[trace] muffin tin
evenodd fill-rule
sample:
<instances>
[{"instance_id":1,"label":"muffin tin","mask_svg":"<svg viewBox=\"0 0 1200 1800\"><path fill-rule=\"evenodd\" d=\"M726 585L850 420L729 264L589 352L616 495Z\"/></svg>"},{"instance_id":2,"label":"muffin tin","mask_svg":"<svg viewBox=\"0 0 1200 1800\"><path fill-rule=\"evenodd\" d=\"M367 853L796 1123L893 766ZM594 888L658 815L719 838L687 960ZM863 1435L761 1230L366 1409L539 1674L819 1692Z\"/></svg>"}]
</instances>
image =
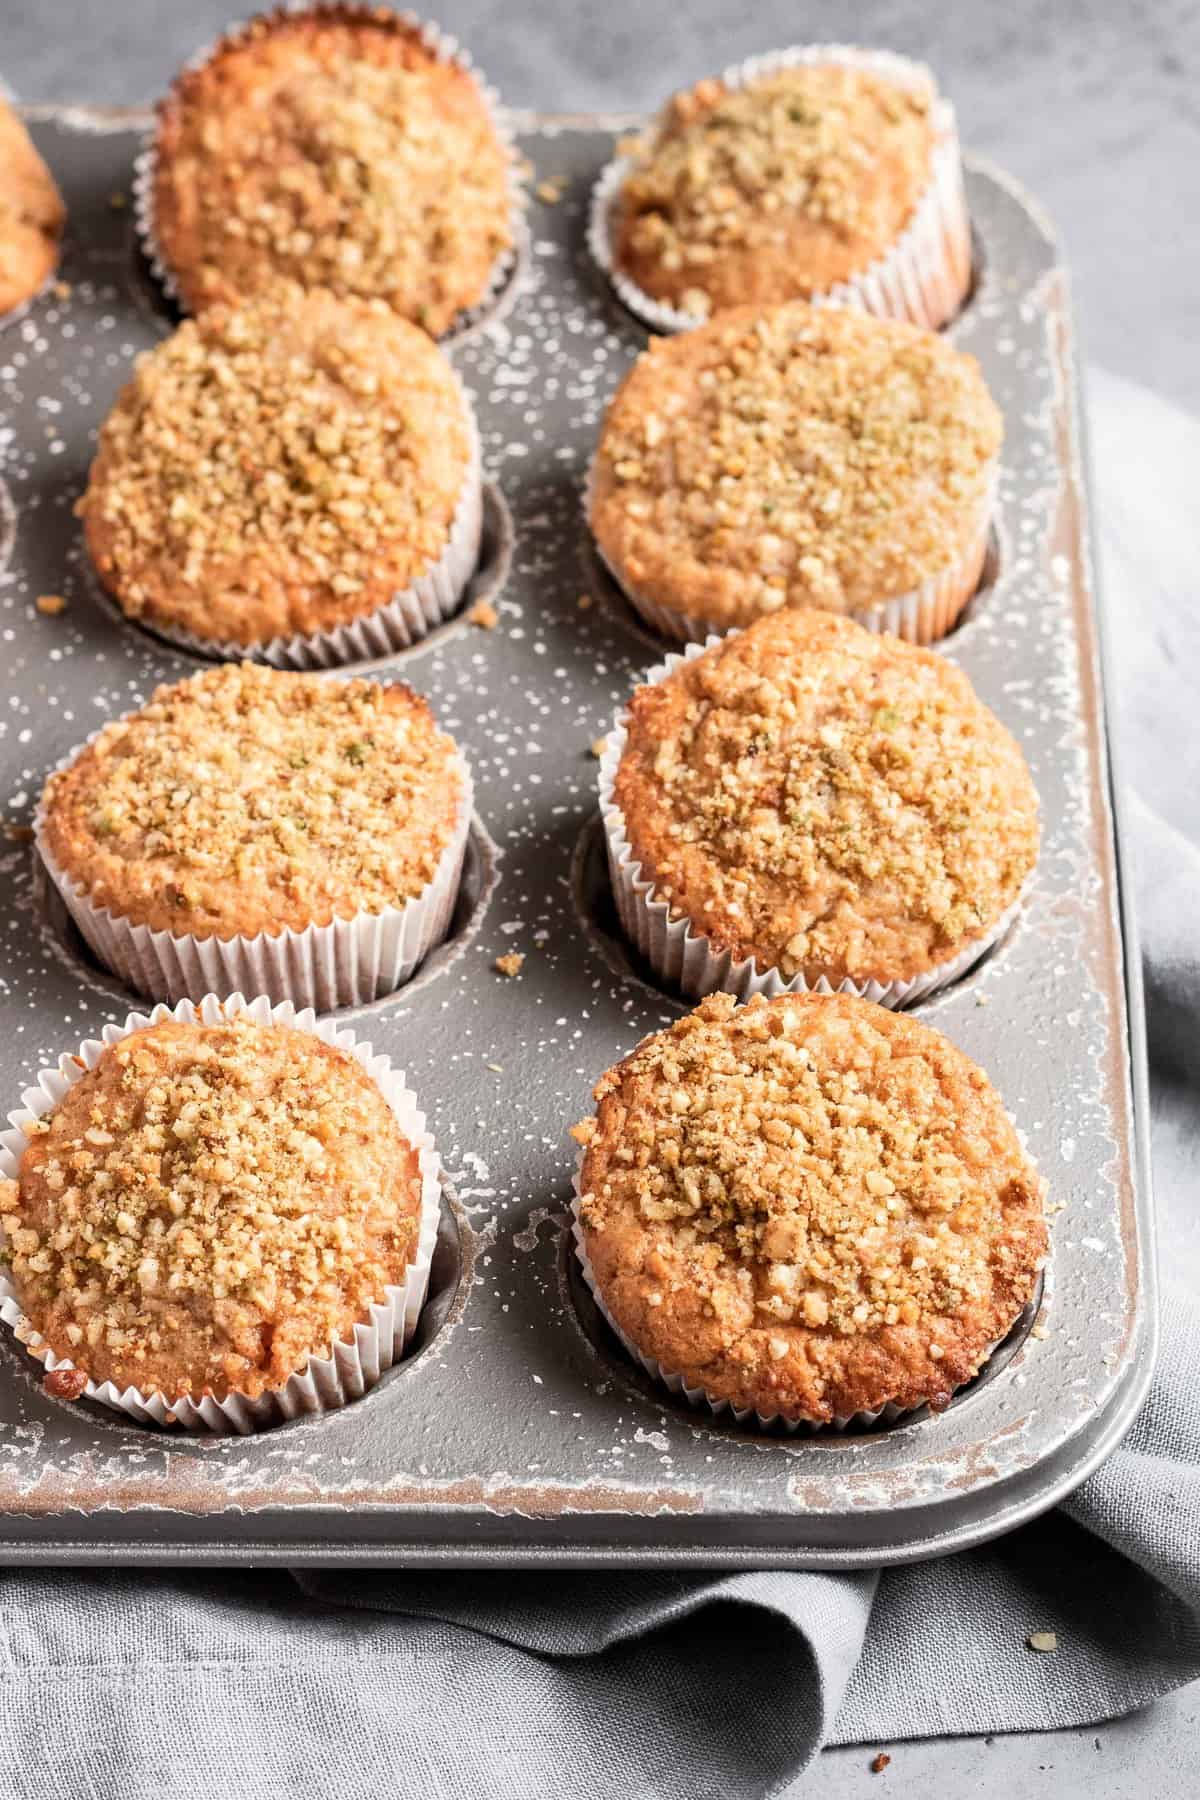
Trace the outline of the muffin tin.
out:
<instances>
[{"instance_id":1,"label":"muffin tin","mask_svg":"<svg viewBox=\"0 0 1200 1800\"><path fill-rule=\"evenodd\" d=\"M336 1414L241 1438L171 1435L44 1395L33 1360L0 1335L0 1557L9 1561L852 1566L924 1557L996 1534L1054 1502L1099 1461L1128 1425L1150 1377L1155 1313L1138 967L1113 806L1066 281L1048 226L1005 176L967 162L979 277L954 339L979 357L1008 423L998 520L985 586L943 646L1022 743L1041 793L1046 842L1029 902L1015 928L971 974L918 1008L989 1071L1050 1185L1052 1255L1042 1292L979 1377L939 1418L917 1415L885 1429L789 1439L708 1420L656 1389L607 1332L579 1276L567 1225L574 1155L566 1128L589 1110L592 1081L683 1003L655 988L620 935L607 880L591 745L663 647L638 621L597 562L580 523L580 485L608 395L646 338L587 254L589 189L629 119L524 119L520 143L551 200L531 199L528 267L514 305L451 352L477 404L492 489L477 593L489 591L500 621L490 632L458 619L380 666L425 692L476 771L476 818L451 938L400 993L338 1016L406 1071L449 1171L430 1293L410 1355L364 1398ZM0 842L0 1069L7 1112L41 1068L138 1004L96 964L35 871L24 837L45 775L74 743L198 663L96 602L73 513L99 424L135 356L175 322L135 249L127 198L144 117L42 107L28 118L71 208L61 287L0 330L0 465L16 521L8 551L0 503L0 814L19 830ZM494 959L514 950L526 958L517 978L497 974ZM34 608L46 593L68 599L57 617Z\"/></svg>"}]
</instances>

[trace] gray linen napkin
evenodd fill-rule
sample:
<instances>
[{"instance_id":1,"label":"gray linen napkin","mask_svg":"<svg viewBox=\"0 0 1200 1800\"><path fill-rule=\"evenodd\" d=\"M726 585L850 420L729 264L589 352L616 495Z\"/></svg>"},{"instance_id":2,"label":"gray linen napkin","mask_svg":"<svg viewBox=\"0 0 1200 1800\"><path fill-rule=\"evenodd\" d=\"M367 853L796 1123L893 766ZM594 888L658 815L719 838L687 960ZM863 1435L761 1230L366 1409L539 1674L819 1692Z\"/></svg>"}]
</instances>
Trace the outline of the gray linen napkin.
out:
<instances>
[{"instance_id":1,"label":"gray linen napkin","mask_svg":"<svg viewBox=\"0 0 1200 1800\"><path fill-rule=\"evenodd\" d=\"M1200 1169L1200 753L1188 678L1200 661L1200 621L1187 538L1194 503L1189 476L1200 464L1200 426L1129 384L1098 377L1091 401L1106 594L1119 678L1125 775L1137 794L1129 815L1138 854L1154 1083L1154 1155L1167 1268L1160 1365L1151 1397L1124 1446L1057 1512L979 1551L907 1569L845 1576L768 1573L706 1579L672 1574L485 1575L0 1572L0 1792L28 1800L53 1792L92 1797L332 1796L344 1800L390 1791L453 1800L749 1797L781 1792L822 1744L1080 1724L1122 1714L1200 1676L1200 1308L1192 1298L1200 1265L1200 1224L1185 1199ZM1027 1633L1056 1630L1058 1654L1034 1657L1023 1649Z\"/></svg>"}]
</instances>

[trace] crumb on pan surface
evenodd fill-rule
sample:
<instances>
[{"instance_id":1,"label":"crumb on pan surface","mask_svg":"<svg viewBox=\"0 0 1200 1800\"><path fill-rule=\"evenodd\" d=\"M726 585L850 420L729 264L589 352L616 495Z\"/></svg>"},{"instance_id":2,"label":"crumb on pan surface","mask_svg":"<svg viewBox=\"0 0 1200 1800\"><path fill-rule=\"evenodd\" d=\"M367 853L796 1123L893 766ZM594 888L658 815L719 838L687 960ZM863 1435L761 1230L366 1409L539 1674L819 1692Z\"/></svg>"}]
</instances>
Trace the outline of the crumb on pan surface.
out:
<instances>
[{"instance_id":1,"label":"crumb on pan surface","mask_svg":"<svg viewBox=\"0 0 1200 1800\"><path fill-rule=\"evenodd\" d=\"M59 1357L69 1358L93 1380L172 1397L264 1393L348 1336L387 1287L402 1281L417 1244L421 1191L418 1156L377 1087L354 1058L304 1032L238 1019L215 1027L161 1021L107 1048L30 1138L15 1181L0 1183L0 1204L12 1277L30 1322Z\"/></svg>"},{"instance_id":2,"label":"crumb on pan surface","mask_svg":"<svg viewBox=\"0 0 1200 1800\"><path fill-rule=\"evenodd\" d=\"M56 268L67 213L53 176L35 148L24 125L10 106L0 97L0 318L37 294Z\"/></svg>"},{"instance_id":3,"label":"crumb on pan surface","mask_svg":"<svg viewBox=\"0 0 1200 1800\"><path fill-rule=\"evenodd\" d=\"M158 109L152 228L189 310L253 295L280 277L350 295L378 298L436 336L485 296L497 259L512 246L509 152L499 137L477 79L462 63L437 56L414 21L381 8L369 13L335 6L263 16L222 41L202 67L184 71Z\"/></svg>"},{"instance_id":4,"label":"crumb on pan surface","mask_svg":"<svg viewBox=\"0 0 1200 1800\"><path fill-rule=\"evenodd\" d=\"M870 608L907 593L958 564L979 535L1002 440L1002 420L975 360L920 326L796 302L763 310L742 306L676 338L653 341L631 369L608 410L595 460L590 517L598 544L620 580L651 600L724 629L786 607L816 607L839 612Z\"/></svg>"},{"instance_id":5,"label":"crumb on pan surface","mask_svg":"<svg viewBox=\"0 0 1200 1800\"><path fill-rule=\"evenodd\" d=\"M454 832L464 800L454 741L438 729L426 701L402 684L281 672L254 665L227 664L159 689L138 713L106 725L67 768L50 776L43 800L44 839L55 860L95 906L143 925L199 937L278 933L403 904L427 887Z\"/></svg>"},{"instance_id":6,"label":"crumb on pan surface","mask_svg":"<svg viewBox=\"0 0 1200 1800\"><path fill-rule=\"evenodd\" d=\"M582 1226L594 1277L616 1322L642 1352L716 1398L767 1414L824 1423L885 1405L940 1404L976 1371L1032 1294L1047 1245L1042 1184L985 1074L941 1034L916 1020L843 995L757 998L741 1008L720 994L644 1043L598 1082L596 1114L575 1130L586 1146L580 1179Z\"/></svg>"},{"instance_id":7,"label":"crumb on pan surface","mask_svg":"<svg viewBox=\"0 0 1200 1800\"><path fill-rule=\"evenodd\" d=\"M616 214L616 265L648 295L698 315L747 302L764 303L820 294L865 271L897 242L931 182L936 135L928 86L906 87L870 70L833 63L784 67L731 89L720 79L707 79L672 98L659 129L621 187Z\"/></svg>"},{"instance_id":8,"label":"crumb on pan surface","mask_svg":"<svg viewBox=\"0 0 1200 1800\"><path fill-rule=\"evenodd\" d=\"M787 611L728 636L633 694L614 789L633 857L659 896L717 946L790 978L908 981L946 962L991 929L1017 898L1038 857L1038 799L1022 752L1010 733L976 695L967 676L943 657L827 613Z\"/></svg>"},{"instance_id":9,"label":"crumb on pan surface","mask_svg":"<svg viewBox=\"0 0 1200 1800\"><path fill-rule=\"evenodd\" d=\"M327 631L375 612L431 569L445 552L470 465L471 433L464 399L450 364L425 333L399 319L382 304L281 287L239 308L216 306L143 355L103 425L86 492L79 503L91 559L105 587L128 615L213 642L257 647L281 636Z\"/></svg>"}]
</instances>

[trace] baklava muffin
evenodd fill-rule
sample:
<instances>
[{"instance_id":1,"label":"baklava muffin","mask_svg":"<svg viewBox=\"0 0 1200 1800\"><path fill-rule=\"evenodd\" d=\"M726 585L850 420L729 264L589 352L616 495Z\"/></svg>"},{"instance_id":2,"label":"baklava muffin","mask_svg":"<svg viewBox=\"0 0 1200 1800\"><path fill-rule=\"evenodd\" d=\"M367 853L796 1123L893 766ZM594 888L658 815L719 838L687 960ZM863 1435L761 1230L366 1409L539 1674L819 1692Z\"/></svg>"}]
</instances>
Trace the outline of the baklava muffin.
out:
<instances>
[{"instance_id":1,"label":"baklava muffin","mask_svg":"<svg viewBox=\"0 0 1200 1800\"><path fill-rule=\"evenodd\" d=\"M1008 924L1036 864L1039 836L1037 796L1025 759L1010 733L976 695L966 674L940 656L826 613L785 611L672 663L636 691L601 760L600 785L612 878L623 925L662 979L695 997L719 987L740 995L827 983L896 1005L933 990L971 967Z\"/></svg>"},{"instance_id":2,"label":"baklava muffin","mask_svg":"<svg viewBox=\"0 0 1200 1800\"><path fill-rule=\"evenodd\" d=\"M156 1397L167 1406L253 1402L285 1393L293 1379L346 1343L343 1378L356 1385L349 1365L377 1351L386 1367L404 1343L409 1288L415 1312L427 1273L426 1188L432 1164L419 1132L406 1130L390 1099L355 1055L307 1031L238 1013L211 1023L165 1016L101 1045L55 1105L24 1123L24 1144L13 1178L0 1182L0 1213L11 1281L35 1355L51 1362L51 1391L70 1392L54 1362L72 1364L77 1394L86 1382L108 1402L139 1413ZM372 1307L396 1308L396 1326L380 1329ZM327 1404L338 1402L325 1369L314 1379Z\"/></svg>"},{"instance_id":3,"label":"baklava muffin","mask_svg":"<svg viewBox=\"0 0 1200 1800\"><path fill-rule=\"evenodd\" d=\"M48 780L34 828L40 855L83 935L104 963L140 991L159 999L245 991L322 1007L360 1003L401 984L445 933L457 892L471 808L470 774L453 740L439 729L425 700L405 686L227 664L157 690L145 708L107 725Z\"/></svg>"},{"instance_id":4,"label":"baklava muffin","mask_svg":"<svg viewBox=\"0 0 1200 1800\"><path fill-rule=\"evenodd\" d=\"M486 94L466 63L411 17L380 8L332 5L266 14L223 38L200 65L186 68L160 106L144 197L148 242L188 311L251 298L282 278L349 297L378 299L436 337L486 297L513 242L511 153L499 135Z\"/></svg>"},{"instance_id":5,"label":"baklava muffin","mask_svg":"<svg viewBox=\"0 0 1200 1800\"><path fill-rule=\"evenodd\" d=\"M619 162L598 196L606 205L607 252L624 297L658 329L680 329L727 307L805 299L845 304L938 329L960 308L970 282L970 238L953 111L938 95L930 70L897 56L826 46L761 58L674 95L636 155Z\"/></svg>"},{"instance_id":6,"label":"baklava muffin","mask_svg":"<svg viewBox=\"0 0 1200 1800\"><path fill-rule=\"evenodd\" d=\"M57 266L60 244L66 217L65 208L54 179L33 144L26 129L11 107L0 97L0 320L40 293Z\"/></svg>"},{"instance_id":7,"label":"baklava muffin","mask_svg":"<svg viewBox=\"0 0 1200 1800\"><path fill-rule=\"evenodd\" d=\"M451 364L426 335L376 301L338 299L329 292L279 288L241 307L214 306L144 355L107 418L80 508L92 565L123 612L173 639L223 655L249 654L292 666L321 666L403 647L452 612L476 563L480 528L480 480L477 439L468 401Z\"/></svg>"},{"instance_id":8,"label":"baklava muffin","mask_svg":"<svg viewBox=\"0 0 1200 1800\"><path fill-rule=\"evenodd\" d=\"M589 514L597 545L618 583L655 628L676 639L697 641L780 609L814 607L849 615L868 626L926 643L950 629L977 588L985 557L1003 427L977 363L935 334L910 325L795 302L761 310L737 307L683 337L653 341L626 376L608 411L590 477Z\"/></svg>"},{"instance_id":9,"label":"baklava muffin","mask_svg":"<svg viewBox=\"0 0 1200 1800\"><path fill-rule=\"evenodd\" d=\"M577 1238L587 1278L612 1325L636 1358L692 1401L795 1426L845 1423L927 1403L936 1410L975 1375L1033 1297L1047 1245L1042 1184L986 1075L944 1036L913 1018L840 995L757 998L742 1008L720 995L644 1042L596 1085L597 1111L572 1133L583 1147L576 1208Z\"/></svg>"}]
</instances>

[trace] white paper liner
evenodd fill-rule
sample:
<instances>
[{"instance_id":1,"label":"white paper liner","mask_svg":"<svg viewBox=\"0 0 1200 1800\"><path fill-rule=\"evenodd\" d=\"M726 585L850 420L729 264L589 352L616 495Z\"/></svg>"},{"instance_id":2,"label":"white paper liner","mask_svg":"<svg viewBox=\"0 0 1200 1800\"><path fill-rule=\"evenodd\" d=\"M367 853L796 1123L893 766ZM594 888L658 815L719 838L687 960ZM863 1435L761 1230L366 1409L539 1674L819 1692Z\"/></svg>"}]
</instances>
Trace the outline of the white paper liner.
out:
<instances>
[{"instance_id":1,"label":"white paper liner","mask_svg":"<svg viewBox=\"0 0 1200 1800\"><path fill-rule=\"evenodd\" d=\"M468 394L455 373L468 427L470 447L463 487L441 558L410 586L374 611L327 631L278 637L263 644L248 644L204 638L168 623L125 614L133 622L196 655L218 660L262 662L279 669L305 672L336 669L355 662L385 658L411 646L453 615L478 565L483 526L483 483L479 433ZM105 588L88 557L88 566L110 602L124 612L118 597Z\"/></svg>"},{"instance_id":2,"label":"white paper liner","mask_svg":"<svg viewBox=\"0 0 1200 1800\"><path fill-rule=\"evenodd\" d=\"M854 307L887 318L907 320L936 330L948 323L959 309L970 286L971 240L954 108L940 95L929 67L891 53L843 45L798 46L752 58L725 70L721 79L734 90L783 69L803 65L838 63L872 72L902 87L927 89L933 96L935 137L930 182L904 231L889 250L859 275L807 298L810 304ZM614 208L626 178L637 167L637 157L618 157L604 168L592 192L587 244L625 306L658 334L668 335L692 329L706 319L651 297L615 265Z\"/></svg>"},{"instance_id":3,"label":"white paper liner","mask_svg":"<svg viewBox=\"0 0 1200 1800\"><path fill-rule=\"evenodd\" d=\"M614 899L624 932L663 984L696 1001L715 991L729 992L742 1002L757 994L772 999L783 993L846 993L894 1010L925 998L966 974L1009 929L1021 908L1026 888L992 925L955 956L910 980L856 982L847 975L832 981L815 967L786 979L776 967L761 970L753 958L735 959L730 949L720 949L684 916L674 916L669 901L655 898L655 884L642 876L642 864L634 858L624 813L615 800L616 777L627 739L627 710L622 710L608 736L599 768L599 799ZM648 672L641 685L653 685L721 639L710 638L707 644L690 644L682 654L672 654Z\"/></svg>"},{"instance_id":4,"label":"white paper liner","mask_svg":"<svg viewBox=\"0 0 1200 1800\"><path fill-rule=\"evenodd\" d=\"M352 1339L336 1342L329 1357L314 1357L280 1389L255 1398L235 1393L225 1399L177 1397L87 1381L85 1396L147 1424L248 1434L298 1416L336 1410L366 1392L400 1357L413 1332L425 1298L438 1229L442 1164L415 1097L389 1059L349 1033L287 1003L273 1006L264 996L248 1001L239 994L221 1000L209 995L197 1007L184 999L171 1009L159 1005L149 1014L131 1013L122 1025L105 1025L101 1039L87 1040L75 1054L62 1055L57 1068L41 1070L35 1085L21 1094L22 1106L9 1115L11 1129L0 1134L0 1177L16 1178L31 1123L52 1111L83 1073L95 1066L103 1050L145 1026L167 1019L215 1024L243 1013L258 1023L288 1025L353 1055L383 1094L405 1136L418 1152L422 1188L417 1247L403 1283L387 1287L379 1301L368 1306L368 1322L355 1325ZM27 1320L12 1282L0 1270L0 1318L47 1372L75 1367L70 1359L57 1357Z\"/></svg>"},{"instance_id":5,"label":"white paper liner","mask_svg":"<svg viewBox=\"0 0 1200 1800\"><path fill-rule=\"evenodd\" d=\"M401 988L447 933L457 898L473 809L473 784L469 768L459 751L447 766L461 793L455 826L428 886L404 903L319 925L224 938L156 930L92 904L84 887L64 871L49 847L43 801L38 802L33 837L41 862L87 944L102 963L137 992L162 1002L249 993L323 1012L338 1007L364 1004ZM56 764L54 774L70 766L87 746L81 744Z\"/></svg>"},{"instance_id":6,"label":"white paper liner","mask_svg":"<svg viewBox=\"0 0 1200 1800\"><path fill-rule=\"evenodd\" d=\"M485 323L509 284L518 278L524 227L524 199L513 127L496 89L485 80L468 53L453 36L410 11L393 14L397 23L414 29L427 49L440 61L453 63L471 76L507 158L512 246L497 258L483 295L472 307L462 309L439 339L445 345ZM157 125L149 131L134 162L132 186L135 233L152 272L168 297L182 310L186 310L179 288L156 238L153 210L157 155ZM274 9L290 18L298 14L330 12L347 19L378 20L379 13L388 9L347 0L346 4L287 5ZM219 37L203 45L183 66L184 73L201 69L216 53L236 43L253 22L231 22ZM259 17L273 17L269 9Z\"/></svg>"},{"instance_id":7,"label":"white paper liner","mask_svg":"<svg viewBox=\"0 0 1200 1800\"><path fill-rule=\"evenodd\" d=\"M986 562L997 497L1000 465L996 461L990 472L978 520L962 556L939 574L928 578L906 594L867 607L851 609L844 615L873 634L887 633L926 648L949 634L976 593ZM583 503L585 518L601 562L626 599L659 636L678 643L703 645L737 627L708 621L652 599L633 588L606 555L591 527L597 452L591 458L585 479Z\"/></svg>"},{"instance_id":8,"label":"white paper liner","mask_svg":"<svg viewBox=\"0 0 1200 1800\"><path fill-rule=\"evenodd\" d=\"M579 1154L573 1179L572 1237L583 1278L604 1320L630 1357L657 1382L678 1398L718 1419L727 1414L739 1425L753 1423L764 1429L790 1436L805 1435L890 1424L916 1412L929 1403L926 1398L904 1407L892 1401L877 1409L859 1411L823 1422L789 1418L777 1413L763 1413L751 1408L739 1408L699 1386L689 1386L681 1374L668 1370L654 1358L643 1353L621 1328L608 1306L595 1275L587 1250L580 1208L583 1192L581 1184L586 1148ZM962 1387L977 1377L1002 1341L1001 1337L986 1347L975 1374L957 1386Z\"/></svg>"}]
</instances>

